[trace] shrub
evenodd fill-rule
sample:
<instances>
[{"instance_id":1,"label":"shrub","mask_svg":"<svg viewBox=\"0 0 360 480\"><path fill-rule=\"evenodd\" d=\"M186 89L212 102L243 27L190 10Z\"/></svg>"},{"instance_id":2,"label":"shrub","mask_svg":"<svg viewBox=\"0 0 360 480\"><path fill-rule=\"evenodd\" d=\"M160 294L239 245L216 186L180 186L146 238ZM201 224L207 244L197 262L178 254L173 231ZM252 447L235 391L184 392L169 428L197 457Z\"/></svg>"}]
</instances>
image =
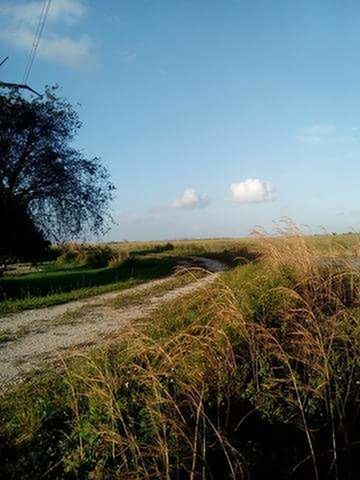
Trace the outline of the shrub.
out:
<instances>
[{"instance_id":1,"label":"shrub","mask_svg":"<svg viewBox=\"0 0 360 480\"><path fill-rule=\"evenodd\" d=\"M114 252L112 256L108 262L107 266L111 268L116 268L128 261L130 258L130 256L129 252L125 251L122 251L118 252Z\"/></svg>"},{"instance_id":2,"label":"shrub","mask_svg":"<svg viewBox=\"0 0 360 480\"><path fill-rule=\"evenodd\" d=\"M56 246L56 250L58 254L57 259L58 260L56 260L58 264L63 264L76 263L76 261L78 253L79 246L75 243L68 243Z\"/></svg>"},{"instance_id":3,"label":"shrub","mask_svg":"<svg viewBox=\"0 0 360 480\"><path fill-rule=\"evenodd\" d=\"M80 250L77 263L89 266L93 268L99 268L106 267L113 256L114 252L109 246L103 245L88 245Z\"/></svg>"},{"instance_id":4,"label":"shrub","mask_svg":"<svg viewBox=\"0 0 360 480\"><path fill-rule=\"evenodd\" d=\"M175 249L174 245L169 242L168 242L164 245L157 245L154 247L154 251L157 253L165 252L167 251L171 251Z\"/></svg>"},{"instance_id":5,"label":"shrub","mask_svg":"<svg viewBox=\"0 0 360 480\"><path fill-rule=\"evenodd\" d=\"M107 245L69 243L61 246L61 252L57 259L57 263L63 264L72 263L87 266L94 268L100 268L108 266L109 263L112 262L117 255L112 248Z\"/></svg>"}]
</instances>

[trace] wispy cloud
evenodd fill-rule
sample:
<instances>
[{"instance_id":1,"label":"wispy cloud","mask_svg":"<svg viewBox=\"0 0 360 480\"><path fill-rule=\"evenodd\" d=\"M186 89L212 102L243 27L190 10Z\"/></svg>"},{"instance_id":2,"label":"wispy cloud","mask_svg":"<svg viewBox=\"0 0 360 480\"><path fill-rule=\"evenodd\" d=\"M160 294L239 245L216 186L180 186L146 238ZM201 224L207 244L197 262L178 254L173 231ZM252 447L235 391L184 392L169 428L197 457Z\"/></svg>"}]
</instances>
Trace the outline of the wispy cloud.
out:
<instances>
[{"instance_id":1,"label":"wispy cloud","mask_svg":"<svg viewBox=\"0 0 360 480\"><path fill-rule=\"evenodd\" d=\"M296 139L302 143L313 145L317 144L326 143L350 143L355 141L359 139L359 127L355 127L344 129L341 132L335 125L329 124L318 124L305 128L299 132Z\"/></svg>"},{"instance_id":2,"label":"wispy cloud","mask_svg":"<svg viewBox=\"0 0 360 480\"><path fill-rule=\"evenodd\" d=\"M92 41L88 35L69 36L62 31L65 26L69 27L82 21L87 13L87 7L79 0L57 0L51 4L44 32L38 50L38 57L60 63L64 65L77 68L94 63L94 56L92 52ZM32 45L37 24L43 5L43 1L34 1L25 3L10 3L0 6L0 18L6 22L7 26L0 33L0 38L16 48L29 51Z\"/></svg>"},{"instance_id":3,"label":"wispy cloud","mask_svg":"<svg viewBox=\"0 0 360 480\"><path fill-rule=\"evenodd\" d=\"M36 0L24 3L19 3L13 2L0 6L0 15L5 15L12 18L14 21L19 22L28 26L36 26L43 7L44 2ZM47 21L51 23L61 22L62 23L73 24L81 20L87 12L85 5L78 0L57 0L52 3L48 14Z\"/></svg>"},{"instance_id":4,"label":"wispy cloud","mask_svg":"<svg viewBox=\"0 0 360 480\"><path fill-rule=\"evenodd\" d=\"M334 137L336 133L336 126L329 124L318 124L310 127L304 128L296 138L301 142L311 144L316 144Z\"/></svg>"},{"instance_id":5,"label":"wispy cloud","mask_svg":"<svg viewBox=\"0 0 360 480\"><path fill-rule=\"evenodd\" d=\"M121 61L124 63L131 63L135 61L137 57L137 54L134 52L127 50L121 50L119 53L120 62Z\"/></svg>"},{"instance_id":6,"label":"wispy cloud","mask_svg":"<svg viewBox=\"0 0 360 480\"><path fill-rule=\"evenodd\" d=\"M230 187L231 192L233 201L239 203L257 203L275 200L276 198L276 190L273 184L270 182L257 179L249 178L241 182L231 184Z\"/></svg>"},{"instance_id":7,"label":"wispy cloud","mask_svg":"<svg viewBox=\"0 0 360 480\"><path fill-rule=\"evenodd\" d=\"M178 198L171 204L172 208L185 209L190 209L203 208L209 205L210 200L207 194L201 194L197 193L195 189L191 188L186 188L182 196Z\"/></svg>"},{"instance_id":8,"label":"wispy cloud","mask_svg":"<svg viewBox=\"0 0 360 480\"><path fill-rule=\"evenodd\" d=\"M141 215L130 212L121 212L123 213L119 213L116 217L116 221L121 224L123 223L130 224L143 224L150 223L156 220L157 219L153 215L147 214Z\"/></svg>"}]
</instances>

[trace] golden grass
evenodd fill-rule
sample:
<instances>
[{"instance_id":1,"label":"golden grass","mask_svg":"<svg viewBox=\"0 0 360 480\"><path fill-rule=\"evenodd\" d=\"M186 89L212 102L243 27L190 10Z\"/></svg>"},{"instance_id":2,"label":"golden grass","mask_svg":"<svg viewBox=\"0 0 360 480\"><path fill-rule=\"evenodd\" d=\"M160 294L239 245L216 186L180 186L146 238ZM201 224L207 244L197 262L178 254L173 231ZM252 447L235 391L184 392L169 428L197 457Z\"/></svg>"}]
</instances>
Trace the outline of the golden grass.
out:
<instances>
[{"instance_id":1,"label":"golden grass","mask_svg":"<svg viewBox=\"0 0 360 480\"><path fill-rule=\"evenodd\" d=\"M360 294L359 269L351 263L320 262L318 246L291 226L283 230L281 238L258 234L256 244L262 255L260 261L226 272L221 279L191 297L163 307L151 321L121 336L115 346L80 355L74 360L64 363L66 392L66 446L53 462L45 462L55 475L68 471L85 478L160 479L188 478L193 479L224 478L233 479L259 477L263 462L284 478L296 473L302 478L316 479L327 478L354 478L354 466L359 438L360 326L359 304ZM249 422L265 425L272 431L280 424L292 429L294 436L285 440L293 449L279 449L273 442L247 436ZM336 249L337 255L348 256L354 252L353 243L349 250ZM273 452L270 463L266 449ZM36 431L31 441L38 441Z\"/></svg>"}]
</instances>

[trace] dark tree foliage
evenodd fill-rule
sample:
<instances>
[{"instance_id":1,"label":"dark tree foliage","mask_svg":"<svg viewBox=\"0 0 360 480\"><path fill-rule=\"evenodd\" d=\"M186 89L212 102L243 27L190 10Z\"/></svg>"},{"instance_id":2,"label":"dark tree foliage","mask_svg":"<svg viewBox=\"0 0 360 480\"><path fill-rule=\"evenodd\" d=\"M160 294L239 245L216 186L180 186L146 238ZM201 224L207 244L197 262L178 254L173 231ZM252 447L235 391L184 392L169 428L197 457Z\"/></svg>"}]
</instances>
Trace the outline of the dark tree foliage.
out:
<instances>
[{"instance_id":1,"label":"dark tree foliage","mask_svg":"<svg viewBox=\"0 0 360 480\"><path fill-rule=\"evenodd\" d=\"M26 98L14 91L0 95L0 254L5 255L11 254L24 257L25 252L18 248L19 239L25 242L27 238L36 250L36 244L40 249L44 244L44 240L61 240L74 239L88 235L103 233L110 218L108 213L114 187L109 180L108 174L98 158L87 159L82 151L73 147L72 142L81 125L78 115L69 102L56 96L56 88L47 88L45 94L40 98Z\"/></svg>"},{"instance_id":2,"label":"dark tree foliage","mask_svg":"<svg viewBox=\"0 0 360 480\"><path fill-rule=\"evenodd\" d=\"M14 203L4 205L0 203L0 219L2 227L0 237L0 277L2 274L6 263L18 260L27 260L34 261L48 258L51 253L50 246L50 242L46 241L44 235L36 225L28 213L26 208Z\"/></svg>"}]
</instances>

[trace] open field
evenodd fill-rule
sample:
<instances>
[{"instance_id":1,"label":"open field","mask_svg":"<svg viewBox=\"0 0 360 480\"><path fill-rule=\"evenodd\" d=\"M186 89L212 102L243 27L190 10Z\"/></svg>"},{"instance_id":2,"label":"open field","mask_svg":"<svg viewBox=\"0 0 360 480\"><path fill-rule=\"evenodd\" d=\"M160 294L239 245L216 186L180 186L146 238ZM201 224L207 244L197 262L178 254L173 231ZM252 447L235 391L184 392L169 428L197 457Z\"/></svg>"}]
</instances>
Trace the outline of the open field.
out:
<instances>
[{"instance_id":1,"label":"open field","mask_svg":"<svg viewBox=\"0 0 360 480\"><path fill-rule=\"evenodd\" d=\"M49 266L47 270L15 276L6 276L0 279L0 295L2 299L0 306L0 314L4 314L27 309L45 307L100 294L111 291L124 289L149 280L169 275L177 264L170 258L142 258L133 260L114 268L105 267L101 268L90 268L86 266L68 265L57 266L53 265Z\"/></svg>"},{"instance_id":2,"label":"open field","mask_svg":"<svg viewBox=\"0 0 360 480\"><path fill-rule=\"evenodd\" d=\"M126 260L115 266L90 266L86 264L47 262L35 266L32 272L29 265L17 267L19 274L10 269L6 276L0 279L0 314L4 314L28 309L45 307L100 294L115 290L125 289L149 280L169 275L180 261L186 261L187 257L204 256L211 258L216 258L228 264L234 264L234 258L240 259L243 255L246 260L250 257L254 258L261 249L259 239L220 239L175 241L170 244L166 242L149 242L119 243L103 244L106 249L110 247L114 254L126 254ZM309 245L315 248L318 255L327 256L341 256L345 255L360 256L360 243L359 236L354 234L331 236L327 235L319 236L310 236L305 239Z\"/></svg>"},{"instance_id":3,"label":"open field","mask_svg":"<svg viewBox=\"0 0 360 480\"><path fill-rule=\"evenodd\" d=\"M113 294L102 303L98 300L49 320L53 329L83 329L100 318L109 322L113 321L112 312L129 312L137 308L146 318L97 341L92 339L92 348L74 350L60 356L56 369L50 365L35 375L29 371L26 380L3 395L0 410L2 424L0 432L1 478L185 479L269 479L272 475L279 479L357 479L360 439L360 420L358 403L360 395L360 304L359 235L304 237L286 231L282 238L261 237L251 240L217 240L175 243L173 249L155 253L153 244L130 246L139 259L167 261L196 255L222 259L230 268L202 288L188 288L204 278L176 277L160 280L144 289ZM3 333L5 345L12 342L11 324L7 323ZM26 339L29 333L20 331L13 345ZM128 244L111 244L116 249L130 248ZM183 288L181 296L171 295ZM153 298L159 299L149 308Z\"/></svg>"},{"instance_id":4,"label":"open field","mask_svg":"<svg viewBox=\"0 0 360 480\"><path fill-rule=\"evenodd\" d=\"M0 315L28 309L46 307L105 293L110 291L126 289L146 281L170 275L178 264L188 261L189 257L204 255L211 258L216 258L227 263L231 263L235 257L248 254L248 241L220 241L215 240L206 242L175 242L174 249L166 250L167 243L110 244L115 256L125 254L125 260L114 266L93 266L86 264L71 262L48 262L35 266L33 272L15 274L12 270L0 280ZM101 248L110 248L107 244Z\"/></svg>"}]
</instances>

